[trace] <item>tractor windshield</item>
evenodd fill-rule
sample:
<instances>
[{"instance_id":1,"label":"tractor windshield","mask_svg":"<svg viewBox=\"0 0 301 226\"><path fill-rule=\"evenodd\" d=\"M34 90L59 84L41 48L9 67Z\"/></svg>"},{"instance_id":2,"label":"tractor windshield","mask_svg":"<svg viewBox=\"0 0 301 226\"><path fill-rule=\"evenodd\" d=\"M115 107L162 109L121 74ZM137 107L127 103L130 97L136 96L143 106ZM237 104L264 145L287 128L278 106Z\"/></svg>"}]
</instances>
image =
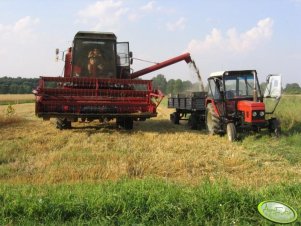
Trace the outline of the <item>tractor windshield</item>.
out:
<instances>
[{"instance_id":1,"label":"tractor windshield","mask_svg":"<svg viewBox=\"0 0 301 226\"><path fill-rule=\"evenodd\" d=\"M254 76L251 72L247 74L232 75L226 76L224 77L225 91L225 95L226 99L243 98L252 98L253 94L254 82L256 83L256 89L258 93L258 85L257 81L254 81ZM259 92L258 95L260 95Z\"/></svg>"},{"instance_id":2,"label":"tractor windshield","mask_svg":"<svg viewBox=\"0 0 301 226\"><path fill-rule=\"evenodd\" d=\"M73 52L73 70L72 75L82 77L95 77L112 78L116 77L116 73L115 42L112 40L96 40L80 39L76 39L74 43Z\"/></svg>"}]
</instances>

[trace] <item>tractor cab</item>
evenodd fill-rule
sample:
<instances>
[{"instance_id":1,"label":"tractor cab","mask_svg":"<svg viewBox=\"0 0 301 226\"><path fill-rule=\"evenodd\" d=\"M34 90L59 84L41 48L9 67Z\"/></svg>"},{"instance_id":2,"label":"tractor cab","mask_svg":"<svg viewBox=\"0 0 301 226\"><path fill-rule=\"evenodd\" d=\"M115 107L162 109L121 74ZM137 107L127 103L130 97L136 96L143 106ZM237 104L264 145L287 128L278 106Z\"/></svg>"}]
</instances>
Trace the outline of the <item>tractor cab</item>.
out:
<instances>
[{"instance_id":1,"label":"tractor cab","mask_svg":"<svg viewBox=\"0 0 301 226\"><path fill-rule=\"evenodd\" d=\"M209 85L209 89L208 96L212 98L216 104L220 115L231 117L236 113L238 102L243 101L250 101L259 102L261 94L257 77L257 74L255 70L247 70L245 71L228 71L216 72L211 74L208 80Z\"/></svg>"},{"instance_id":2,"label":"tractor cab","mask_svg":"<svg viewBox=\"0 0 301 226\"><path fill-rule=\"evenodd\" d=\"M73 47L69 49L69 50L66 56L65 67L65 73L64 77L85 77L108 78L126 78L129 76L130 72L131 53L129 51L129 43L127 42L117 43L116 39L117 39L114 33L86 32L78 32L75 36L73 42Z\"/></svg>"}]
</instances>

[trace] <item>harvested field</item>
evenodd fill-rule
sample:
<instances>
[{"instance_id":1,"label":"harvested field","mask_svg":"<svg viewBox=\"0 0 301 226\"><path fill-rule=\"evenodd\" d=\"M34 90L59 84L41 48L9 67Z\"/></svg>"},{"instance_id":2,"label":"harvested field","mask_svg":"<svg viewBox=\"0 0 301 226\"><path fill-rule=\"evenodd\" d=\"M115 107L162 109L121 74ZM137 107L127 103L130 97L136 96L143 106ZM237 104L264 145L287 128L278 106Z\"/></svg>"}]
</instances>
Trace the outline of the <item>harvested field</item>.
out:
<instances>
[{"instance_id":1,"label":"harvested field","mask_svg":"<svg viewBox=\"0 0 301 226\"><path fill-rule=\"evenodd\" d=\"M7 125L1 125L1 162L0 179L1 183L17 184L24 183L36 184L99 182L109 180L118 180L122 178L155 178L195 185L206 179L213 181L227 180L233 185L259 188L270 184L292 182L300 182L301 174L300 161L293 164L283 156L269 153L260 149L266 149L266 145L256 141L250 141L250 139L257 139L255 134L242 141L234 143L229 143L226 137L212 136L207 135L205 131L191 131L184 125L172 125L168 119L171 110L164 107L159 107L159 117L145 122L135 122L133 131L129 132L115 128L114 122L102 126L98 122L86 123L73 123L73 129L61 131L55 128L55 120L43 121L35 117L33 112L34 104L15 105L17 122ZM269 146L281 146L282 139L278 140L274 138L268 139L268 135L263 135L263 140L268 140ZM248 142L252 142L251 148L247 148Z\"/></svg>"}]
</instances>

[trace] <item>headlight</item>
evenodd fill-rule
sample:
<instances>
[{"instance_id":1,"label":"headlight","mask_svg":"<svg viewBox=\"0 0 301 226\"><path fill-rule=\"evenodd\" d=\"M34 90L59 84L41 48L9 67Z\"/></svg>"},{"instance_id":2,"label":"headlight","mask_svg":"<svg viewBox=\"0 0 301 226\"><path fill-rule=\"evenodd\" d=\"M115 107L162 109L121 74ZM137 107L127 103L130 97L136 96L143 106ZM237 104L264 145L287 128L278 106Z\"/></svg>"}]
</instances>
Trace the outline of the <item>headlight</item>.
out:
<instances>
[{"instance_id":1,"label":"headlight","mask_svg":"<svg viewBox=\"0 0 301 226\"><path fill-rule=\"evenodd\" d=\"M257 112L254 111L252 114L253 117L256 117L257 116Z\"/></svg>"},{"instance_id":2,"label":"headlight","mask_svg":"<svg viewBox=\"0 0 301 226\"><path fill-rule=\"evenodd\" d=\"M259 115L262 117L266 114L265 113L264 111L260 111Z\"/></svg>"}]
</instances>

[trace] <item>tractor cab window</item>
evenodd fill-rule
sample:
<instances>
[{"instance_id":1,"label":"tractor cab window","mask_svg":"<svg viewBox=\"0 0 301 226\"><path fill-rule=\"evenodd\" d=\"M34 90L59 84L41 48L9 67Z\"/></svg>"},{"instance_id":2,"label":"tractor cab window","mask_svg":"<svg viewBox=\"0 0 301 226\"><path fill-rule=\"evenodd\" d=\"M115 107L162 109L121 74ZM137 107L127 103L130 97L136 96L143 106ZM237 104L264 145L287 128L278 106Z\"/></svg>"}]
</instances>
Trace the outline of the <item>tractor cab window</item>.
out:
<instances>
[{"instance_id":1,"label":"tractor cab window","mask_svg":"<svg viewBox=\"0 0 301 226\"><path fill-rule=\"evenodd\" d=\"M209 82L208 96L216 100L220 100L221 99L220 88L222 87L221 82L221 80L216 78L211 78L213 79L209 79L208 84Z\"/></svg>"},{"instance_id":2,"label":"tractor cab window","mask_svg":"<svg viewBox=\"0 0 301 226\"><path fill-rule=\"evenodd\" d=\"M224 77L225 89L225 97L226 99L243 98L248 98L248 97L252 98L253 93L254 81L254 75L252 74L239 74L241 75L226 76ZM257 91L258 89L258 84L256 83Z\"/></svg>"},{"instance_id":3,"label":"tractor cab window","mask_svg":"<svg viewBox=\"0 0 301 226\"><path fill-rule=\"evenodd\" d=\"M99 40L95 40L77 39L74 44L73 53L73 68L72 75L82 77L95 77L112 78L116 76L115 42L111 40L105 40L101 41Z\"/></svg>"}]
</instances>

